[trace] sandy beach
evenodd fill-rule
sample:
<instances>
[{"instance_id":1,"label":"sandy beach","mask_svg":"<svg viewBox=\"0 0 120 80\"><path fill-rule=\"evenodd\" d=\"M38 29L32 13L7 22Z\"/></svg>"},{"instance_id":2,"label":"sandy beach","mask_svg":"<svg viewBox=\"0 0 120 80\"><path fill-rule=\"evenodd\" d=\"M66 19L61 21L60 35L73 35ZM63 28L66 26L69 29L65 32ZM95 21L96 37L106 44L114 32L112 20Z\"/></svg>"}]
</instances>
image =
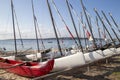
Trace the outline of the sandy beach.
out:
<instances>
[{"instance_id":1,"label":"sandy beach","mask_svg":"<svg viewBox=\"0 0 120 80\"><path fill-rule=\"evenodd\" d=\"M107 64L105 64L105 60L95 63L90 64L90 68L89 68L90 70L89 71L87 70L88 68L87 66L80 68L82 67L76 68L75 68L71 70L64 72L59 73L51 76L49 76L43 79L46 80L120 80L120 56L116 56L114 57L113 57L109 59L109 63ZM32 80L29 78L22 77L12 73L7 72L4 70L0 70L0 80ZM39 80L41 79L36 79Z\"/></svg>"}]
</instances>

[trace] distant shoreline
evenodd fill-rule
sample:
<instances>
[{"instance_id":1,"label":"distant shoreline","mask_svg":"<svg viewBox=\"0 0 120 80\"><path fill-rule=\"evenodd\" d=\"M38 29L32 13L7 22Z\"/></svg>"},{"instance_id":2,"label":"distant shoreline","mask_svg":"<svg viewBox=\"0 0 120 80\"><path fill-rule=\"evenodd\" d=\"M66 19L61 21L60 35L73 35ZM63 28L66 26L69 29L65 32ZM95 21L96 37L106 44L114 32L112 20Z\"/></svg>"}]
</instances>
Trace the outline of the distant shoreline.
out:
<instances>
[{"instance_id":1,"label":"distant shoreline","mask_svg":"<svg viewBox=\"0 0 120 80\"><path fill-rule=\"evenodd\" d=\"M42 40L56 40L56 38L43 38ZM69 37L63 37L58 39L62 39L69 40L67 39L71 40L73 39ZM37 40L34 38L23 38L22 40ZM4 40L15 40L13 39L1 39ZM104 40L101 38L96 38L94 39L99 39ZM88 39L86 38L79 38L82 39ZM22 39L15 39L17 40L21 40ZM75 39L78 39L76 36ZM42 39L38 39L40 40Z\"/></svg>"}]
</instances>

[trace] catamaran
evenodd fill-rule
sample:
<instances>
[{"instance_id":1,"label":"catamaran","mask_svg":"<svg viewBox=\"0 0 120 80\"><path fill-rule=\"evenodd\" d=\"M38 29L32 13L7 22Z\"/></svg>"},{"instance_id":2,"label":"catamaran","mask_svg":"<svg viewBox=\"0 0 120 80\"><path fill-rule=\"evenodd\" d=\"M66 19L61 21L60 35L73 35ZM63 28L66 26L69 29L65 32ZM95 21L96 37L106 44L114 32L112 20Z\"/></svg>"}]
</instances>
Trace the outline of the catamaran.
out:
<instances>
[{"instance_id":1,"label":"catamaran","mask_svg":"<svg viewBox=\"0 0 120 80\"><path fill-rule=\"evenodd\" d=\"M31 78L38 77L42 76L49 73L53 68L54 64L54 59L49 60L45 62L27 62L12 60L0 58L0 69L4 69L9 72L22 76Z\"/></svg>"}]
</instances>

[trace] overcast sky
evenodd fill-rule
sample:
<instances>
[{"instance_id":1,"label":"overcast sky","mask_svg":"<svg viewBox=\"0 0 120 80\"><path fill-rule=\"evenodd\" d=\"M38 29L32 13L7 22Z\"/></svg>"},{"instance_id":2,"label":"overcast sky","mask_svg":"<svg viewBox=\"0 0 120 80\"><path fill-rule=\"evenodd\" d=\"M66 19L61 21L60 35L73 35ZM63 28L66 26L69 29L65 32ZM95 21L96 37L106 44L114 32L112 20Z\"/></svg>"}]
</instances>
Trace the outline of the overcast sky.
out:
<instances>
[{"instance_id":1,"label":"overcast sky","mask_svg":"<svg viewBox=\"0 0 120 80\"><path fill-rule=\"evenodd\" d=\"M31 0L13 0L14 7L16 12L19 25L21 33L23 38L35 38L35 34L33 20L31 4ZM120 17L119 19L120 13L120 8L119 10L120 4L120 0L83 0L83 2L86 7L86 8L88 11L93 17L93 19L96 15L93 9L93 8L97 8L101 15L101 10L103 10L107 15L110 20L108 13L111 12L117 23L120 24ZM54 37L54 33L48 9L46 2L46 0L33 0L34 2L34 4L35 14L38 20L39 26L39 28L41 32L42 37L45 38ZM0 39L9 39L13 38L12 23L11 15L11 11L10 0L0 0ZM70 29L73 34L75 35L75 31L74 31L70 16L69 15L65 0L54 0L59 10L63 17ZM68 32L66 30L64 25L57 14L53 6L49 0L52 10L54 16L55 22L59 31L61 35L62 36L66 37L69 36ZM80 13L82 10L80 3L80 0L69 0L69 1L73 6L74 8L80 16ZM78 22L76 18L77 18L75 15L74 17L76 24L77 30L78 28ZM17 38L19 38L17 27L16 25L16 30ZM94 26L93 29L96 31L94 33L97 33ZM95 34L95 36L99 36L96 34ZM92 25L95 26L94 24Z\"/></svg>"}]
</instances>

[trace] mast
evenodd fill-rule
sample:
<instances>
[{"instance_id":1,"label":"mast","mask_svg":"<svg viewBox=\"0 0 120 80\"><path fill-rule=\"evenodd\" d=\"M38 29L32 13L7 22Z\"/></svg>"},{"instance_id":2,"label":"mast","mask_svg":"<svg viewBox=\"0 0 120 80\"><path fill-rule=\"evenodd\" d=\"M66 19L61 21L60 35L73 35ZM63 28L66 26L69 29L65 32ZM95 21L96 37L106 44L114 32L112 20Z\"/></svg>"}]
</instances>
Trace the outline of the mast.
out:
<instances>
[{"instance_id":1,"label":"mast","mask_svg":"<svg viewBox=\"0 0 120 80\"><path fill-rule=\"evenodd\" d=\"M48 1L49 0L47 0L47 4L49 11L52 23L54 31L56 37L59 50L61 54L61 56L63 56L61 48L58 37L56 27L55 29L55 25L52 13L50 5Z\"/></svg>"},{"instance_id":2,"label":"mast","mask_svg":"<svg viewBox=\"0 0 120 80\"><path fill-rule=\"evenodd\" d=\"M88 19L85 9L84 5L83 4L82 0L80 0L81 4L85 17L87 21L88 26L90 30L93 40L93 45L94 43L95 48L97 48L97 46L95 42L95 39L92 32L91 26Z\"/></svg>"},{"instance_id":3,"label":"mast","mask_svg":"<svg viewBox=\"0 0 120 80\"><path fill-rule=\"evenodd\" d=\"M43 49L45 49L45 46L43 40L39 27L37 27L38 29L39 34L42 46L43 46Z\"/></svg>"},{"instance_id":4,"label":"mast","mask_svg":"<svg viewBox=\"0 0 120 80\"><path fill-rule=\"evenodd\" d=\"M107 32L113 43L116 48L116 45L113 39L105 25L103 21L97 11L95 7L94 10L102 24L103 24L103 26Z\"/></svg>"},{"instance_id":5,"label":"mast","mask_svg":"<svg viewBox=\"0 0 120 80\"><path fill-rule=\"evenodd\" d=\"M85 40L85 46L87 47L87 42L85 36L85 29L83 27L83 33ZM83 16L81 11L81 23L83 24ZM86 24L85 25L86 27ZM82 26L83 26L84 25L82 25ZM87 49L87 50L88 50L89 49Z\"/></svg>"},{"instance_id":6,"label":"mast","mask_svg":"<svg viewBox=\"0 0 120 80\"><path fill-rule=\"evenodd\" d=\"M102 42L101 37L100 30L98 22L98 19L96 15L96 23L98 27L98 31L100 42L100 47L102 47Z\"/></svg>"},{"instance_id":7,"label":"mast","mask_svg":"<svg viewBox=\"0 0 120 80\"><path fill-rule=\"evenodd\" d=\"M24 48L23 40L21 34L21 33L18 22L17 17L15 10L14 8L14 13L16 21L16 22L18 29L19 34L22 47Z\"/></svg>"},{"instance_id":8,"label":"mast","mask_svg":"<svg viewBox=\"0 0 120 80\"><path fill-rule=\"evenodd\" d=\"M74 10L73 6L69 3L70 8L71 6L72 12L73 12L76 17L77 15L77 18L80 24L81 22L83 29L84 33L83 31L84 37L85 38L85 29L87 32L86 26L85 28L86 24L83 24L82 11L81 14L81 19L79 16L75 10ZM86 38L85 41L85 45L87 46Z\"/></svg>"},{"instance_id":9,"label":"mast","mask_svg":"<svg viewBox=\"0 0 120 80\"><path fill-rule=\"evenodd\" d=\"M73 35L70 30L62 16L57 8L55 3L54 0L52 0L52 2L56 11L58 14L58 15L63 23L64 23L65 27L69 33L71 37L75 42L76 45L79 46Z\"/></svg>"},{"instance_id":10,"label":"mast","mask_svg":"<svg viewBox=\"0 0 120 80\"><path fill-rule=\"evenodd\" d=\"M110 16L115 25L118 29L119 33L120 32L118 24L115 22L114 18L113 18L111 13L109 13Z\"/></svg>"},{"instance_id":11,"label":"mast","mask_svg":"<svg viewBox=\"0 0 120 80\"><path fill-rule=\"evenodd\" d=\"M70 7L68 3L68 0L66 0L67 5L71 18L73 25L74 28L77 36L80 47L80 48L83 53L83 50L79 36L77 31L73 17L71 12Z\"/></svg>"},{"instance_id":12,"label":"mast","mask_svg":"<svg viewBox=\"0 0 120 80\"><path fill-rule=\"evenodd\" d=\"M88 15L87 15L89 23L90 23L90 27L92 32L93 32L92 28L91 17Z\"/></svg>"},{"instance_id":13,"label":"mast","mask_svg":"<svg viewBox=\"0 0 120 80\"><path fill-rule=\"evenodd\" d=\"M106 20L110 26L112 30L119 42L120 42L120 40L117 35L115 31L112 27L111 23L110 22L103 11L102 12L102 13Z\"/></svg>"},{"instance_id":14,"label":"mast","mask_svg":"<svg viewBox=\"0 0 120 80\"><path fill-rule=\"evenodd\" d=\"M39 54L40 51L38 38L37 29L35 18L34 8L33 1L34 0L31 0L32 8L33 16L34 22L35 32L36 36L37 46L38 50L37 48Z\"/></svg>"},{"instance_id":15,"label":"mast","mask_svg":"<svg viewBox=\"0 0 120 80\"><path fill-rule=\"evenodd\" d=\"M40 38L41 43L43 47L44 50L45 48L45 47L42 36L40 31L38 22L36 17L35 15L35 19L37 28Z\"/></svg>"},{"instance_id":16,"label":"mast","mask_svg":"<svg viewBox=\"0 0 120 80\"><path fill-rule=\"evenodd\" d=\"M107 37L106 30L103 26L103 36L105 40L106 44L108 44L107 40L106 42L107 38L106 40ZM102 19L103 21L103 16Z\"/></svg>"},{"instance_id":17,"label":"mast","mask_svg":"<svg viewBox=\"0 0 120 80\"><path fill-rule=\"evenodd\" d=\"M16 37L15 26L14 17L14 13L13 6L14 8L13 3L13 1L11 0L11 8L12 14L12 18L13 30L14 38L15 50L15 57L17 54L17 46Z\"/></svg>"}]
</instances>

